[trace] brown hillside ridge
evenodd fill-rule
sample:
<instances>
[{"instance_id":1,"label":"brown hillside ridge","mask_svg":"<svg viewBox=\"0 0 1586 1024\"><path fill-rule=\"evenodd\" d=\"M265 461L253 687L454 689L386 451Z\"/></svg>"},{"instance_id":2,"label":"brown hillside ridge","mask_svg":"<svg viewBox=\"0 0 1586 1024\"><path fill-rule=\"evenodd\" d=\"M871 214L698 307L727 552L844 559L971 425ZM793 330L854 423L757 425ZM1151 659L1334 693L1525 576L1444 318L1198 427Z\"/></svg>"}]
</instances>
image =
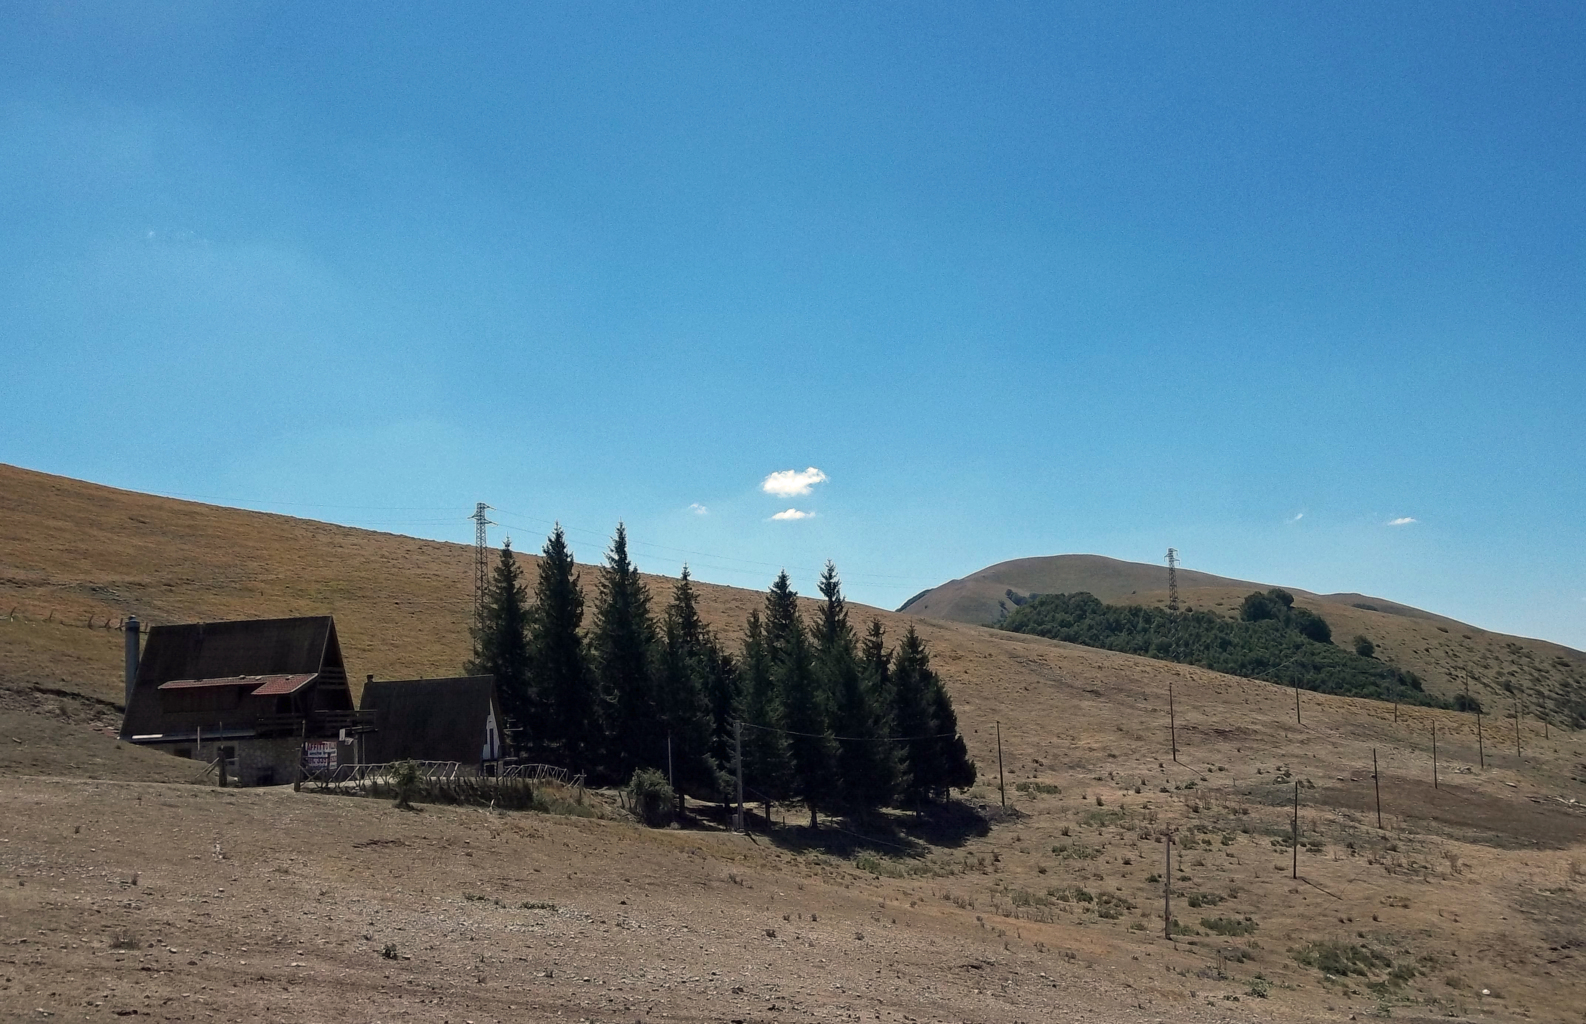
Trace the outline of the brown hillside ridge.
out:
<instances>
[{"instance_id":1,"label":"brown hillside ridge","mask_svg":"<svg viewBox=\"0 0 1586 1024\"><path fill-rule=\"evenodd\" d=\"M1378 660L1420 675L1427 691L1448 698L1467 688L1492 712L1509 714L1517 700L1528 714L1548 713L1554 722L1568 721L1568 699L1586 697L1586 653L1549 642L1492 632L1397 602L1355 593L1321 595L1285 586L1299 605L1319 614L1329 623L1335 644L1352 650L1355 636L1364 635L1374 643ZM1031 595L1088 592L1109 604L1165 606L1168 599L1166 566L1131 562L1095 555L1075 554L1017 559L997 564L916 595L899 610L920 617L993 625ZM1230 579L1180 567L1177 572L1181 607L1236 617L1243 598L1252 591L1269 589L1273 584Z\"/></svg>"},{"instance_id":2,"label":"brown hillside ridge","mask_svg":"<svg viewBox=\"0 0 1586 1024\"><path fill-rule=\"evenodd\" d=\"M398 812L388 800L191 782L196 764L117 743L111 703L121 696L120 634L102 624L132 611L155 623L333 614L351 678L455 675L467 651L469 548L151 497L0 466L0 989L0 1018L37 1020L660 1021L1160 1021L1581 1020L1586 995L1586 745L1581 734L1522 719L1517 757L1511 720L1488 716L1482 755L1471 715L1301 693L1268 684L966 624L854 607L859 623L878 615L893 639L915 622L952 696L981 781L961 799L976 815L830 822L816 834L796 825L734 836L700 804L683 830L646 830L597 791L565 803L595 817L429 805ZM760 593L701 585L709 619L732 638ZM1162 937L1163 833L1173 830L1173 941ZM1172 685L1179 757L1170 754L1168 692ZM1372 751L1378 755L1383 827L1378 829ZM999 728L1009 811L997 790ZM1296 790L1300 845L1288 845ZM658 604L671 581L649 578Z\"/></svg>"}]
</instances>

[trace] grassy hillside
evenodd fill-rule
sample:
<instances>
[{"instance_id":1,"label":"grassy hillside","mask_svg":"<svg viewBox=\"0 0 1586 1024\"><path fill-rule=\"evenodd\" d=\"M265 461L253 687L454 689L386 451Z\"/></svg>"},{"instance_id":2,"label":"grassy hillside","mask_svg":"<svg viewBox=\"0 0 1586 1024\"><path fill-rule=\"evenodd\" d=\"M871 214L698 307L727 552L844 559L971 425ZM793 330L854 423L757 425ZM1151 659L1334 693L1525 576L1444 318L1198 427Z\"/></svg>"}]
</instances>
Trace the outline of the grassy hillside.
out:
<instances>
[{"instance_id":1,"label":"grassy hillside","mask_svg":"<svg viewBox=\"0 0 1586 1024\"><path fill-rule=\"evenodd\" d=\"M1492 632L1385 599L1352 593L1321 595L1285 586L1296 597L1296 605L1321 615L1330 625L1335 645L1352 650L1354 637L1364 635L1374 643L1378 661L1420 676L1428 693L1449 700L1467 687L1491 711L1509 714L1518 702L1527 714L1544 715L1557 724L1586 709L1586 653L1556 644ZM1166 567L1088 555L1064 555L1013 560L995 565L915 596L902 610L918 616L968 623L997 623L1031 595L1089 592L1107 604L1165 606L1168 600ZM1178 570L1181 606L1236 617L1244 596L1272 585L1224 578L1192 570Z\"/></svg>"},{"instance_id":2,"label":"grassy hillside","mask_svg":"<svg viewBox=\"0 0 1586 1024\"><path fill-rule=\"evenodd\" d=\"M477 1019L570 1018L985 1020L1206 1021L1478 1018L1493 1021L1577 1019L1586 999L1586 737L1522 720L1518 755L1510 722L1490 718L1482 753L1472 715L1305 693L1298 723L1292 691L1248 679L951 621L919 619L983 780L965 799L993 821L988 831L913 833L909 821L844 823L847 831L780 828L749 841L702 824L678 834L627 823L431 807L409 815L380 802L302 793L147 784L184 773L191 763L116 746L103 703L120 695L120 635L101 624L132 610L155 621L334 612L355 676L453 672L466 651L468 548L148 497L0 466L0 811L0 944L26 952L28 969L0 977L0 1016L199 1012L187 999L219 990L238 1016ZM760 593L705 586L706 613L734 632ZM1161 937L1161 835L1175 829L1174 941ZM1301 793L1299 878L1291 877L1290 800ZM1168 686L1176 697L1177 761L1170 752ZM1373 763L1381 765L1382 829L1374 811ZM878 612L895 636L911 616ZM999 753L1012 810L1000 813ZM1440 766L1434 787L1430 749L1435 726Z\"/></svg>"}]
</instances>

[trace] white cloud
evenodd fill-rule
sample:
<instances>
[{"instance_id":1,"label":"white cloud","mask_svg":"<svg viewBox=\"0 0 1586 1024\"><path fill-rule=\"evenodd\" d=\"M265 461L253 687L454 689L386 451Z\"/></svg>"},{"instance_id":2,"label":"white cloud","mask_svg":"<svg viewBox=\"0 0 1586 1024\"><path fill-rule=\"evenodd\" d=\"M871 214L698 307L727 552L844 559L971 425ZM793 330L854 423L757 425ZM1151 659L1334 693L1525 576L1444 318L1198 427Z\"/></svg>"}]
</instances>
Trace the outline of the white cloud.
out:
<instances>
[{"instance_id":1,"label":"white cloud","mask_svg":"<svg viewBox=\"0 0 1586 1024\"><path fill-rule=\"evenodd\" d=\"M784 511L776 513L770 517L773 520L799 520L814 517L816 513L803 511L794 508L790 508Z\"/></svg>"},{"instance_id":2,"label":"white cloud","mask_svg":"<svg viewBox=\"0 0 1586 1024\"><path fill-rule=\"evenodd\" d=\"M1389 526L1401 526L1415 524L1419 521L1412 517L1400 517L1390 520L1385 524Z\"/></svg>"},{"instance_id":3,"label":"white cloud","mask_svg":"<svg viewBox=\"0 0 1586 1024\"><path fill-rule=\"evenodd\" d=\"M707 507L702 504L696 502L688 506L688 511L696 515L707 515L709 511Z\"/></svg>"},{"instance_id":4,"label":"white cloud","mask_svg":"<svg viewBox=\"0 0 1586 1024\"><path fill-rule=\"evenodd\" d=\"M809 467L803 471L791 470L776 471L770 474L763 480L761 488L765 493L785 497L809 494L813 485L824 482L828 479L824 473L815 467Z\"/></svg>"},{"instance_id":5,"label":"white cloud","mask_svg":"<svg viewBox=\"0 0 1586 1024\"><path fill-rule=\"evenodd\" d=\"M1302 520L1305 514L1302 512L1298 512L1287 521L1291 523L1296 523Z\"/></svg>"}]
</instances>

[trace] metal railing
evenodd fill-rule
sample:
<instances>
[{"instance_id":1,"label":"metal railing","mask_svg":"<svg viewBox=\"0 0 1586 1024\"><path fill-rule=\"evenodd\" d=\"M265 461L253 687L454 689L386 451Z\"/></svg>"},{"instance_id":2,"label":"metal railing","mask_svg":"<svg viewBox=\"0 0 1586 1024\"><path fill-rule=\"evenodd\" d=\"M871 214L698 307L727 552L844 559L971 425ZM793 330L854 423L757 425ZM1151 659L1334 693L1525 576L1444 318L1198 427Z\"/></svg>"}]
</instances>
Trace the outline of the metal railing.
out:
<instances>
[{"instance_id":1,"label":"metal railing","mask_svg":"<svg viewBox=\"0 0 1586 1024\"><path fill-rule=\"evenodd\" d=\"M419 781L443 784L466 781L473 782L517 784L555 784L571 787L583 787L586 775L556 766L543 764L509 765L494 773L487 772L482 765L467 765L454 761L413 761ZM308 773L304 781L322 789L366 788L376 785L391 784L397 766L408 762L389 762L377 764L350 764Z\"/></svg>"}]
</instances>

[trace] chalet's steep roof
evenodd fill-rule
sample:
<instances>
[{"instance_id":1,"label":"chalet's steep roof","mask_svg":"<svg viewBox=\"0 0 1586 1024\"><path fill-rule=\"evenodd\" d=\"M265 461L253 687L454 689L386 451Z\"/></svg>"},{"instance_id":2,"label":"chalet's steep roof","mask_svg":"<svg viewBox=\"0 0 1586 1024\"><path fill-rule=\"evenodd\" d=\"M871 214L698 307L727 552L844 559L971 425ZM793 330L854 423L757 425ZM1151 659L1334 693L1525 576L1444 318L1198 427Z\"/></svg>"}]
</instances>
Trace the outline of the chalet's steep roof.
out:
<instances>
[{"instance_id":1,"label":"chalet's steep roof","mask_svg":"<svg viewBox=\"0 0 1586 1024\"><path fill-rule=\"evenodd\" d=\"M406 759L479 763L486 738L486 722L494 709L498 730L502 724L493 675L435 679L368 682L363 689L360 710L373 713L375 731L365 736L364 760L373 764Z\"/></svg>"},{"instance_id":2,"label":"chalet's steep roof","mask_svg":"<svg viewBox=\"0 0 1586 1024\"><path fill-rule=\"evenodd\" d=\"M178 679L209 679L249 675L316 674L322 670L335 634L333 619L328 616L186 624L151 627L140 663L138 680L158 683ZM339 648L334 658L340 664Z\"/></svg>"},{"instance_id":3,"label":"chalet's steep roof","mask_svg":"<svg viewBox=\"0 0 1586 1024\"><path fill-rule=\"evenodd\" d=\"M122 728L122 736L158 734L168 731L167 727L191 728L186 719L171 719L162 708L158 690L253 685L247 696L274 697L295 694L320 676L319 685L346 687L345 671L334 622L330 616L305 617L153 626L149 631ZM226 712L227 724L241 725L266 707L248 703L244 708ZM351 707L349 692L345 706Z\"/></svg>"}]
</instances>

